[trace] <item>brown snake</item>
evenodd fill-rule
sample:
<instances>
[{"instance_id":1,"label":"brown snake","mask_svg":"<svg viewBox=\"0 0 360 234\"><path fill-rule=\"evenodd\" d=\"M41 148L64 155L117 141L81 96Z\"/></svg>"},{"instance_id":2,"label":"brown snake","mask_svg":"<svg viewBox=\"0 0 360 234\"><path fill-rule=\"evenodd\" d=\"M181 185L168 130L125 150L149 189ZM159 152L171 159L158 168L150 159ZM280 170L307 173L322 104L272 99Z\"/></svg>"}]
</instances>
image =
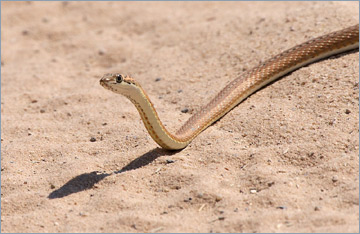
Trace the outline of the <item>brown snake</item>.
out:
<instances>
[{"instance_id":1,"label":"brown snake","mask_svg":"<svg viewBox=\"0 0 360 234\"><path fill-rule=\"evenodd\" d=\"M355 25L323 36L321 36L296 46L268 60L251 70L246 72L231 82L212 99L208 104L203 107L186 121L184 125L174 134L170 133L161 122L155 109L149 98L138 82L131 77L119 74L106 74L101 78L100 83L103 87L126 97L134 104L138 111L146 128L153 139L162 147L166 149L173 150L183 149L200 133L217 120L223 116L250 95L271 82L301 67L336 54L355 49L359 47L359 25Z\"/></svg>"}]
</instances>

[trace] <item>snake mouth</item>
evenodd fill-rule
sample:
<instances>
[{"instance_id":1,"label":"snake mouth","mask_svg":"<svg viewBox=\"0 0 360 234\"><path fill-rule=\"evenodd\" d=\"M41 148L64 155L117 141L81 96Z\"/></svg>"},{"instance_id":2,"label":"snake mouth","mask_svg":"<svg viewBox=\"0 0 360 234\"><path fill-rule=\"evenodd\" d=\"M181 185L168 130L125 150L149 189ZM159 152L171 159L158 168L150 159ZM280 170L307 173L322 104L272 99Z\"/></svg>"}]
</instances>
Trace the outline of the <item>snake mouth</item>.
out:
<instances>
[{"instance_id":1,"label":"snake mouth","mask_svg":"<svg viewBox=\"0 0 360 234\"><path fill-rule=\"evenodd\" d=\"M107 86L107 82L105 80L101 79L100 78L100 82L99 82L101 86L106 87Z\"/></svg>"},{"instance_id":2,"label":"snake mouth","mask_svg":"<svg viewBox=\"0 0 360 234\"><path fill-rule=\"evenodd\" d=\"M99 84L100 82L100 85L106 89L113 91L112 90L111 84L115 84L115 82L112 82L111 79L104 77L102 79L101 77Z\"/></svg>"}]
</instances>

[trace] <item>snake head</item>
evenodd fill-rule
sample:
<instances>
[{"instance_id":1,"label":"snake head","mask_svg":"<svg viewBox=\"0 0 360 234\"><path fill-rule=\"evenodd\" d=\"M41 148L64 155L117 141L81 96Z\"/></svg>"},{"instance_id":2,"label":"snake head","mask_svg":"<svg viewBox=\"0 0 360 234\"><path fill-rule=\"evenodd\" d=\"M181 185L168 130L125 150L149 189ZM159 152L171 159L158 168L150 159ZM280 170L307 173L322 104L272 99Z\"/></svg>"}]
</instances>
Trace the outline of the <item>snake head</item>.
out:
<instances>
[{"instance_id":1,"label":"snake head","mask_svg":"<svg viewBox=\"0 0 360 234\"><path fill-rule=\"evenodd\" d=\"M126 97L129 92L131 93L134 89L141 87L140 86L136 80L129 76L118 73L108 73L103 76L100 80L100 85L107 89L116 93L126 95Z\"/></svg>"}]
</instances>

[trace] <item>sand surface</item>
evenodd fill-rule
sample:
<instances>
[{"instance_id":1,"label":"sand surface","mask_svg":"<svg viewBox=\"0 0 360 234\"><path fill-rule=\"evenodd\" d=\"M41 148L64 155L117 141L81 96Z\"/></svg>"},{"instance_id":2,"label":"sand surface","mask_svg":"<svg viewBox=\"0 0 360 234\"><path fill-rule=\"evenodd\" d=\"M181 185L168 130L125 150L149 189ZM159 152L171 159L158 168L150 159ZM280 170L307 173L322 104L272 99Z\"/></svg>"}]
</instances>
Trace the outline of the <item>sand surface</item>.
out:
<instances>
[{"instance_id":1,"label":"sand surface","mask_svg":"<svg viewBox=\"0 0 360 234\"><path fill-rule=\"evenodd\" d=\"M147 133L135 108L127 99L106 90L99 85L99 79L104 73L119 72L133 75L148 93L167 127L173 132L224 86L243 72L276 54L311 38L357 24L359 15L357 2L253 2L153 2L1 2L1 232L359 232L359 86L359 53L355 52L333 57L300 69L256 93L198 136L187 148L179 152L171 153L160 149Z\"/></svg>"}]
</instances>

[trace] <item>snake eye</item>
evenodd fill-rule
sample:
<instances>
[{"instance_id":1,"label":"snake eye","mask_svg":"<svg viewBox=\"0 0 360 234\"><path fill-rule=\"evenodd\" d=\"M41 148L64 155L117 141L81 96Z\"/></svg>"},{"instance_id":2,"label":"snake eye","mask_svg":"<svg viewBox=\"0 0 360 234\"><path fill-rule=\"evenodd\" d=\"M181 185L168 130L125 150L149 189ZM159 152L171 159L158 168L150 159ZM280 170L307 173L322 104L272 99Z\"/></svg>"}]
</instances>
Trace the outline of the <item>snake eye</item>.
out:
<instances>
[{"instance_id":1,"label":"snake eye","mask_svg":"<svg viewBox=\"0 0 360 234\"><path fill-rule=\"evenodd\" d=\"M121 83L123 80L123 76L121 74L117 74L119 75L116 75L116 81L117 83Z\"/></svg>"}]
</instances>

